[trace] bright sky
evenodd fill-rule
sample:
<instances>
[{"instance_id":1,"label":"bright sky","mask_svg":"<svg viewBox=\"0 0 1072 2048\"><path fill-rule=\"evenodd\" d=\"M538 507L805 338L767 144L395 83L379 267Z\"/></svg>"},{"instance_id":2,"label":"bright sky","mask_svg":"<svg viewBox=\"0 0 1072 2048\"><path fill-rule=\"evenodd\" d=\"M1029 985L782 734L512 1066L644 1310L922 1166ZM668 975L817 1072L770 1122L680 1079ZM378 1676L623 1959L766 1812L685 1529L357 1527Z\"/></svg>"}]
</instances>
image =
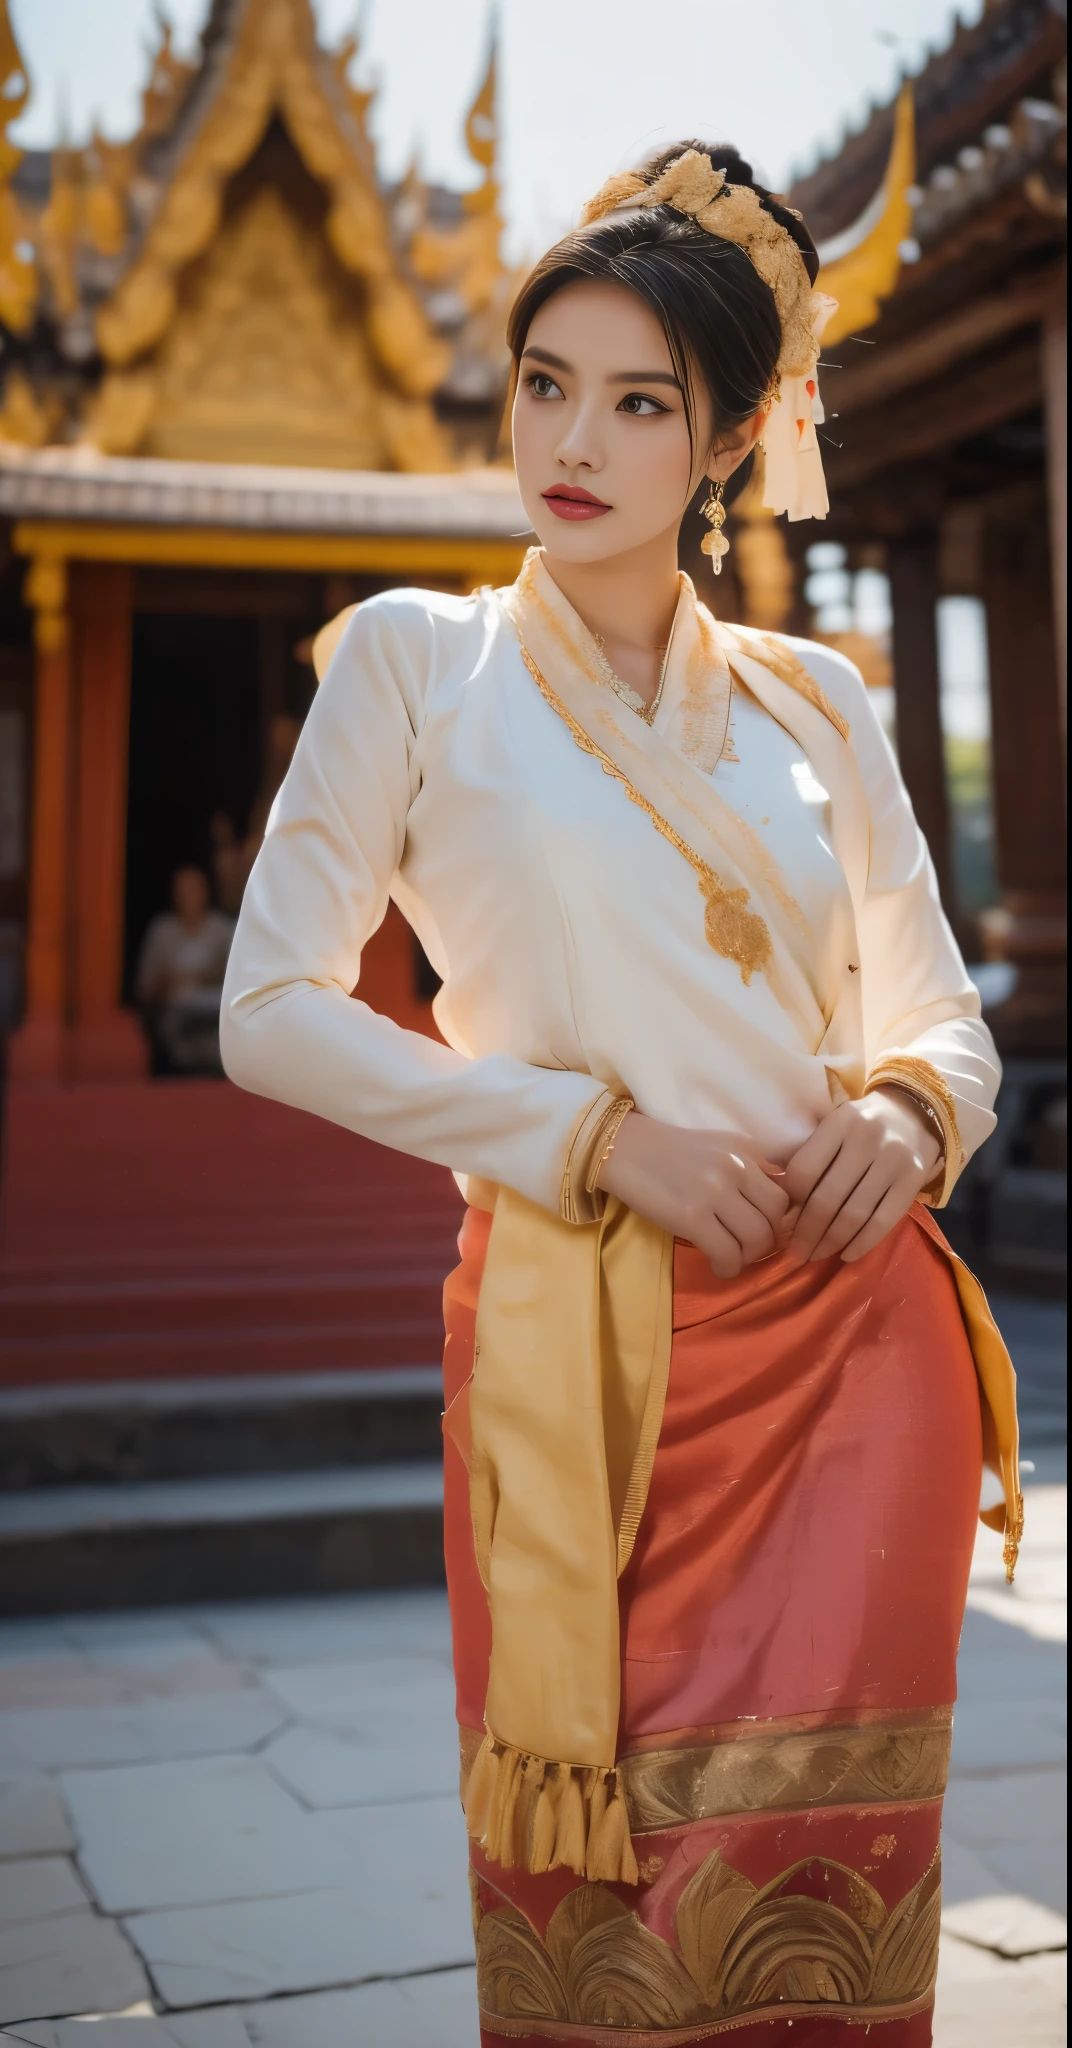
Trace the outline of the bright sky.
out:
<instances>
[{"instance_id":1,"label":"bright sky","mask_svg":"<svg viewBox=\"0 0 1072 2048\"><path fill-rule=\"evenodd\" d=\"M533 256L574 219L581 203L612 170L626 166L657 143L693 134L735 142L776 187L865 117L869 98L888 99L901 67L918 68L927 51L948 39L958 10L945 0L697 0L652 6L652 0L501 0L503 170L512 257ZM485 62L491 8L481 0L369 0L357 76L380 87L372 117L383 174L396 177L417 147L425 175L455 184L472 180L460 126ZM52 143L64 127L75 142L86 138L94 118L112 139L134 129L156 0L9 0L11 16L34 89L31 106L12 136L26 146ZM207 11L208 0L163 0L181 48L189 51ZM313 0L323 41L334 42L354 23L358 0ZM960 12L972 21L982 12L982 0L961 0Z\"/></svg>"}]
</instances>

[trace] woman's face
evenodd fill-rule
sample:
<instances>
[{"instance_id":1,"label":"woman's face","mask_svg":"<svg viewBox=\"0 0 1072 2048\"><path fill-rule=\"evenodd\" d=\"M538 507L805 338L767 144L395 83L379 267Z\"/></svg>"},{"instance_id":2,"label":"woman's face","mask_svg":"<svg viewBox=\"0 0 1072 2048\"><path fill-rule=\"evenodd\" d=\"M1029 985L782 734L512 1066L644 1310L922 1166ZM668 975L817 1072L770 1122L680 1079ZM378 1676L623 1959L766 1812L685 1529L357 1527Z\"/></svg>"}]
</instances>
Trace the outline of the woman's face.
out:
<instances>
[{"instance_id":1,"label":"woman's face","mask_svg":"<svg viewBox=\"0 0 1072 2048\"><path fill-rule=\"evenodd\" d=\"M536 534L550 555L575 563L593 563L643 546L678 525L703 472L712 436L711 408L705 392L697 388L696 457L691 447L683 398L661 323L638 294L613 281L580 280L560 288L534 315L521 359L513 416L514 458L521 498Z\"/></svg>"}]
</instances>

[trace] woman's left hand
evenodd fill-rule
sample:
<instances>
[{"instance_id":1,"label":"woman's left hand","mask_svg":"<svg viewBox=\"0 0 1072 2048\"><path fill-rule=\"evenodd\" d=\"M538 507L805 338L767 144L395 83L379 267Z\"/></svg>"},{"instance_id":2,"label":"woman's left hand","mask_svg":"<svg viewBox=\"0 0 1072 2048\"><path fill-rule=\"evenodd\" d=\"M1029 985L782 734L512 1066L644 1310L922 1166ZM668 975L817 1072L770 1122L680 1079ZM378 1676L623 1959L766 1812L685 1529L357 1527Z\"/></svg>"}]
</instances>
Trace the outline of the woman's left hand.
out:
<instances>
[{"instance_id":1,"label":"woman's left hand","mask_svg":"<svg viewBox=\"0 0 1072 2048\"><path fill-rule=\"evenodd\" d=\"M858 1101L846 1102L829 1113L788 1163L783 1185L799 1213L787 1248L803 1262L839 1255L846 1263L858 1260L880 1243L934 1178L942 1156L941 1142L923 1110L905 1092L893 1087L876 1089Z\"/></svg>"}]
</instances>

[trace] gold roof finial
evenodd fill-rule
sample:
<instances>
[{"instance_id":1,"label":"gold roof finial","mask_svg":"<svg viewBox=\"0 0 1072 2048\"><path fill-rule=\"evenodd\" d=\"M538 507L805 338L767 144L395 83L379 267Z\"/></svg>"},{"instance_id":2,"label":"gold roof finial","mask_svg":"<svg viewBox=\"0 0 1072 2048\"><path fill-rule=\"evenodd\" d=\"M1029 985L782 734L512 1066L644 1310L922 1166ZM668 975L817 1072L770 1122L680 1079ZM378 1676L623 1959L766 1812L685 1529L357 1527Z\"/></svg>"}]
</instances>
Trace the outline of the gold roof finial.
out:
<instances>
[{"instance_id":1,"label":"gold roof finial","mask_svg":"<svg viewBox=\"0 0 1072 2048\"><path fill-rule=\"evenodd\" d=\"M30 97L30 85L10 20L6 0L0 0L0 316L13 331L24 332L32 322L37 296L36 266L20 250L26 232L18 204L10 183L24 153L8 139L7 128L21 115Z\"/></svg>"},{"instance_id":2,"label":"gold roof finial","mask_svg":"<svg viewBox=\"0 0 1072 2048\"><path fill-rule=\"evenodd\" d=\"M878 318L882 304L896 288L902 262L901 248L912 231L912 203L909 195L915 181L916 163L914 101L911 83L903 84L895 106L893 137L883 183L873 200L850 228L819 247L821 265L815 288L836 298L838 307L823 331L824 351L844 337L870 325Z\"/></svg>"}]
</instances>

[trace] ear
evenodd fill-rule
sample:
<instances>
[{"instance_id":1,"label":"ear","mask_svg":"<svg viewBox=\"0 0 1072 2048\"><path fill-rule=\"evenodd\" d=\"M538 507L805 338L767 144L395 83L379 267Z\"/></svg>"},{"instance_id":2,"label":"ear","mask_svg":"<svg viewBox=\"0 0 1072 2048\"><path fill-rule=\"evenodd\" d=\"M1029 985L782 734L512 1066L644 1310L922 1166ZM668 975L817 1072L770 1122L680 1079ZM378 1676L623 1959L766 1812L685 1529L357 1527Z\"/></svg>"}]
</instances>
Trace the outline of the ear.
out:
<instances>
[{"instance_id":1,"label":"ear","mask_svg":"<svg viewBox=\"0 0 1072 2048\"><path fill-rule=\"evenodd\" d=\"M704 473L713 481L727 482L751 452L764 431L770 408L766 403L749 419L725 431L717 447L712 450Z\"/></svg>"}]
</instances>

